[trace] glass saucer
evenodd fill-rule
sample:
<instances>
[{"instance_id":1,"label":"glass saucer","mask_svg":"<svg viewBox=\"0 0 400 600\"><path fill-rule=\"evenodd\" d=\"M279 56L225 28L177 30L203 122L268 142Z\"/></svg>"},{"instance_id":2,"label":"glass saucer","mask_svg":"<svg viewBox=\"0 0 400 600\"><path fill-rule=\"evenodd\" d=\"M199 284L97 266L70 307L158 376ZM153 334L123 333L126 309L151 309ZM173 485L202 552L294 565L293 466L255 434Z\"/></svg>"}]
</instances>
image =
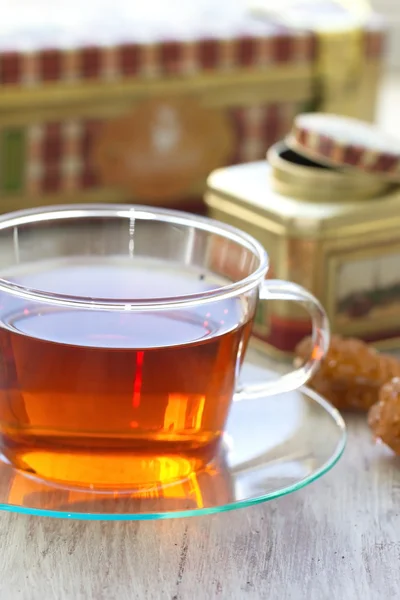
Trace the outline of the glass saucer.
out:
<instances>
[{"instance_id":1,"label":"glass saucer","mask_svg":"<svg viewBox=\"0 0 400 600\"><path fill-rule=\"evenodd\" d=\"M189 472L185 478L168 484L131 491L121 490L98 492L88 489L73 489L34 479L14 469L5 462L0 462L0 510L43 516L89 520L146 520L185 517L222 512L271 500L298 490L317 479L335 465L344 450L346 438L345 424L339 413L326 401L313 391L304 389L271 397L233 403L223 441L214 460L201 470ZM252 348L248 351L242 374L242 381L260 382L279 376L264 366L268 360L263 353ZM163 469L169 461L163 457Z\"/></svg>"}]
</instances>

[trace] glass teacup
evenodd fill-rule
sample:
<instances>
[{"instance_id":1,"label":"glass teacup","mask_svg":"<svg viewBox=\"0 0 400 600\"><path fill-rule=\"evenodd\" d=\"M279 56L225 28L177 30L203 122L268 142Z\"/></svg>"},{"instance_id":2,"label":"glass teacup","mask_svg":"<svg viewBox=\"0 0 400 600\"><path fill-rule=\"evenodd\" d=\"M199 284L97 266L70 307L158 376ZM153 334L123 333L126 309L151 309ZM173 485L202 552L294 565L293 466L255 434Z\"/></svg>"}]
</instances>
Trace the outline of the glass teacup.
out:
<instances>
[{"instance_id":1,"label":"glass teacup","mask_svg":"<svg viewBox=\"0 0 400 600\"><path fill-rule=\"evenodd\" d=\"M122 205L79 205L42 208L10 214L0 217L0 452L13 466L32 475L59 483L107 489L163 484L185 477L211 460L220 442L232 400L264 396L298 388L308 380L326 351L330 336L326 316L318 301L304 289L292 283L265 279L268 269L268 255L259 243L243 232L210 219L162 209ZM313 325L313 351L307 364L274 382L238 389L238 376L243 362L258 301L273 299L299 301L309 310Z\"/></svg>"}]
</instances>

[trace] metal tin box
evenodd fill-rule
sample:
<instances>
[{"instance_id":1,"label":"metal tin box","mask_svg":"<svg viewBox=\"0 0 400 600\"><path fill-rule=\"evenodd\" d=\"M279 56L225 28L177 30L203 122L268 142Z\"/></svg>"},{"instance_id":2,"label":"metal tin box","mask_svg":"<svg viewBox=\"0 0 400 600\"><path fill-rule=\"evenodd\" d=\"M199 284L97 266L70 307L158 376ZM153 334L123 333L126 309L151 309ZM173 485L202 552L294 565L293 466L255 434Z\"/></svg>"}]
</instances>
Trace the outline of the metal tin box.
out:
<instances>
[{"instance_id":1,"label":"metal tin box","mask_svg":"<svg viewBox=\"0 0 400 600\"><path fill-rule=\"evenodd\" d=\"M367 175L359 169L340 171L313 162L303 155L298 155L283 142L269 150L269 165L265 161L217 170L209 176L206 200L211 216L245 230L258 239L268 251L271 259L269 277L287 279L303 285L317 296L326 308L334 332L375 342L382 347L398 346L400 335L400 187L388 177ZM288 303L260 303L254 333L269 344L273 352L291 353L296 343L309 332L309 323L302 309ZM371 151L367 156L371 162Z\"/></svg>"}]
</instances>

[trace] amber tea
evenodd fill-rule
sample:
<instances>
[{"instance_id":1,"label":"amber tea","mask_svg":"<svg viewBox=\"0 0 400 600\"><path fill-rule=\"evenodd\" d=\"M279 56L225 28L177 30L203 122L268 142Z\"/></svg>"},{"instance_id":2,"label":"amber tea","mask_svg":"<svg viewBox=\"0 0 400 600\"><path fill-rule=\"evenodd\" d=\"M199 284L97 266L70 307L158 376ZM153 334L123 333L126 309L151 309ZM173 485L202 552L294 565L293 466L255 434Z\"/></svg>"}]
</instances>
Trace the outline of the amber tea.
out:
<instances>
[{"instance_id":1,"label":"amber tea","mask_svg":"<svg viewBox=\"0 0 400 600\"><path fill-rule=\"evenodd\" d=\"M69 464L83 449L105 453L120 451L167 453L171 451L187 453L199 451L217 440L223 430L234 389L236 373L250 334L251 322L243 319L240 299L235 298L180 310L136 312L91 311L41 305L25 307L24 301L16 297L0 295L1 323L0 419L4 453L11 461L35 472L43 470L43 465L54 452L69 452ZM83 294L88 297L135 298L163 297L172 291L176 294L193 294L215 287L216 283L211 274L197 269L176 269L162 262L94 259L44 261L31 268L18 268L7 273L7 278L28 288Z\"/></svg>"}]
</instances>

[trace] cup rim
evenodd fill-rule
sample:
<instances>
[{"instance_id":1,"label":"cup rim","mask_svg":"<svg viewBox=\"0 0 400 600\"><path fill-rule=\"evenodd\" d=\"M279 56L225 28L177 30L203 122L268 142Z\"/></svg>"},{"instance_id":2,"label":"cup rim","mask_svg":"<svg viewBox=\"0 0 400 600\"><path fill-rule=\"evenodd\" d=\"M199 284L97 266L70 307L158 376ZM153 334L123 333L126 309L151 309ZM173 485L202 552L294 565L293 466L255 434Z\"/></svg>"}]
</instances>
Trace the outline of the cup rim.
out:
<instances>
[{"instance_id":1,"label":"cup rim","mask_svg":"<svg viewBox=\"0 0 400 600\"><path fill-rule=\"evenodd\" d=\"M83 296L54 293L24 286L0 277L0 291L30 300L58 306L70 307L93 310L117 310L132 311L177 309L227 299L251 290L265 278L269 265L268 254L262 245L250 235L237 228L210 218L175 210L135 204L92 204L53 205L17 211L0 215L0 236L2 231L31 223L63 219L113 216L121 218L132 219L132 211L136 212L134 217L144 220L153 220L191 227L219 235L251 251L259 261L258 267L244 279L210 290L193 294L140 299L136 298L119 299L101 298L90 298Z\"/></svg>"}]
</instances>

